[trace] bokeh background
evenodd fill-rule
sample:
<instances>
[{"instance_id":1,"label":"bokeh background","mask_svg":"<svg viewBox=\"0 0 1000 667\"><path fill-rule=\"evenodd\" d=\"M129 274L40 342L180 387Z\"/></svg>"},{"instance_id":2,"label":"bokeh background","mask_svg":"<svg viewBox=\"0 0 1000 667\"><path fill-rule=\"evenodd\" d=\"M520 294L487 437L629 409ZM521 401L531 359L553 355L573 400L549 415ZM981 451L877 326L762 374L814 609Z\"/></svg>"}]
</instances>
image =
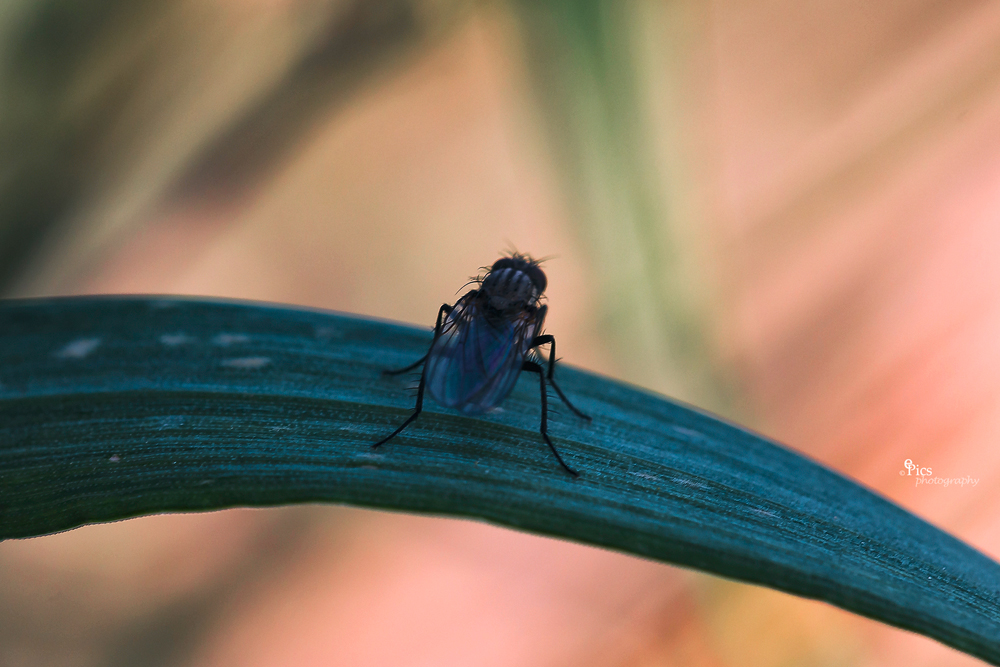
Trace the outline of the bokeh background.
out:
<instances>
[{"instance_id":1,"label":"bokeh background","mask_svg":"<svg viewBox=\"0 0 1000 667\"><path fill-rule=\"evenodd\" d=\"M0 290L7 297L97 293L179 293L280 301L431 325L438 306L508 246L549 259L549 325L565 361L682 398L757 429L851 476L990 555L1000 558L1000 261L1000 4L987 1L494 0L4 0L0 5ZM818 603L614 553L468 522L332 507L299 507L150 517L0 545L0 667L368 665L602 666L971 665L978 662L926 639ZM907 458L943 477L973 476L976 487L919 487L900 473Z\"/></svg>"}]
</instances>

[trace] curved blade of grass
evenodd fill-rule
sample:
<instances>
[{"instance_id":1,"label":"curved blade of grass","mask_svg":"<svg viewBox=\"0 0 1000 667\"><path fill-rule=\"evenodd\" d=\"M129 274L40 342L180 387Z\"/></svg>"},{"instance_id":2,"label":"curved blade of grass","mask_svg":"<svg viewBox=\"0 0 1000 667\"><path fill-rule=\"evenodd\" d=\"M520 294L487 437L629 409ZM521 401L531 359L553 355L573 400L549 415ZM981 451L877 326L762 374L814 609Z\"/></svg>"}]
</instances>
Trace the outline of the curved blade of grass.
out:
<instances>
[{"instance_id":1,"label":"curved blade of grass","mask_svg":"<svg viewBox=\"0 0 1000 667\"><path fill-rule=\"evenodd\" d=\"M581 478L565 475L539 438L537 384L524 380L498 413L473 419L431 405L410 429L376 452L369 446L408 416L414 402L406 378L383 378L380 369L407 365L426 352L430 331L330 313L260 305L163 298L73 298L0 303L0 538L26 537L149 513L321 501L470 517L607 547L819 599L888 623L919 632L989 661L1000 663L1000 566L973 549L842 476L754 434L669 400L570 368L560 369L561 387L595 421L587 425L564 409L550 420L553 440Z\"/></svg>"}]
</instances>

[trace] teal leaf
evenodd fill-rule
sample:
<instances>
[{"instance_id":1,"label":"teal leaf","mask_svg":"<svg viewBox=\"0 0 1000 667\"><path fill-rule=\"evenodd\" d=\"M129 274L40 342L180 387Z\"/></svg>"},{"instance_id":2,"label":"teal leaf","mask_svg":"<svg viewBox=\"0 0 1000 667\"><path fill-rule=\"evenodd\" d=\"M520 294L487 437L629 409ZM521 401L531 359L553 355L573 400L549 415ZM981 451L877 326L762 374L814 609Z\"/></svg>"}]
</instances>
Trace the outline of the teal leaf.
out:
<instances>
[{"instance_id":1,"label":"teal leaf","mask_svg":"<svg viewBox=\"0 0 1000 667\"><path fill-rule=\"evenodd\" d=\"M429 404L425 413L403 434L375 452L370 445L403 421L413 408L412 379L383 377L379 370L407 365L426 353L431 331L339 314L283 307L175 298L69 298L0 303L0 538L26 537L151 513L310 502L332 502L472 518L606 547L826 601L854 612L926 635L995 664L1000 663L1000 566L973 549L850 480L760 436L688 407L630 386L563 366L558 373L564 391L594 422L586 424L564 409L553 415L549 431L566 460L582 474L577 480L562 471L539 437L537 383L523 380L498 412L473 419Z\"/></svg>"}]
</instances>

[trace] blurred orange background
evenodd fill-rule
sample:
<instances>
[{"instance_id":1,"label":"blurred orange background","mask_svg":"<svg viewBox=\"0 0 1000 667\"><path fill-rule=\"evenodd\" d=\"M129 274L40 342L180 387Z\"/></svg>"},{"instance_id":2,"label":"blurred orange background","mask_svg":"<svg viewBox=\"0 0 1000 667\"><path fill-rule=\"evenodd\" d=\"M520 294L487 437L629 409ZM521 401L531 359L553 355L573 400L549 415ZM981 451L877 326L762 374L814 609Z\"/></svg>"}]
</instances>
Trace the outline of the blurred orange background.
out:
<instances>
[{"instance_id":1,"label":"blurred orange background","mask_svg":"<svg viewBox=\"0 0 1000 667\"><path fill-rule=\"evenodd\" d=\"M547 260L549 327L566 362L659 390L748 425L845 473L995 558L1000 557L1000 446L1000 262L1000 4L985 2L610 1L310 0L16 0L0 10L0 283L8 296L104 293L177 293L279 301L431 325L438 306L509 245ZM928 640L815 602L605 551L469 522L333 507L305 506L150 517L0 545L0 667L120 665L436 665L602 666L971 665L979 662ZM907 458L943 477L973 476L977 486L918 486L900 473Z\"/></svg>"}]
</instances>

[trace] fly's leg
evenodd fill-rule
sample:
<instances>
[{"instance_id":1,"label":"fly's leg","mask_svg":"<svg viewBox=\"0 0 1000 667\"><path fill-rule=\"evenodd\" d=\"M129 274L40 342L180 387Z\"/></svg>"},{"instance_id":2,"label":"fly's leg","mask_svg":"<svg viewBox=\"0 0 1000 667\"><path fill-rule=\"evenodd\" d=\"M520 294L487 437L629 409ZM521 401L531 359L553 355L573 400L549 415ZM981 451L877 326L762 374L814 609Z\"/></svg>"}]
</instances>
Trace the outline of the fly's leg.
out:
<instances>
[{"instance_id":1,"label":"fly's leg","mask_svg":"<svg viewBox=\"0 0 1000 667\"><path fill-rule=\"evenodd\" d=\"M372 445L372 449L376 449L380 446L393 438L401 432L416 419L422 410L422 406L425 383L424 373L422 373L418 388L417 398L414 412L393 432L387 437Z\"/></svg>"},{"instance_id":2,"label":"fly's leg","mask_svg":"<svg viewBox=\"0 0 1000 667\"><path fill-rule=\"evenodd\" d=\"M408 372L416 368L425 362L428 355L425 355L416 362L404 368L391 370L387 369L382 371L382 375L393 376Z\"/></svg>"},{"instance_id":3,"label":"fly's leg","mask_svg":"<svg viewBox=\"0 0 1000 667\"><path fill-rule=\"evenodd\" d=\"M382 375L396 375L408 372L416 368L425 362L428 356L427 354L409 366L400 369L388 370L383 370ZM447 304L443 304L439 310L434 331L434 339L436 340L440 332L444 315L450 313L454 308Z\"/></svg>"},{"instance_id":4,"label":"fly's leg","mask_svg":"<svg viewBox=\"0 0 1000 667\"><path fill-rule=\"evenodd\" d=\"M554 372L556 360L556 349L554 336L548 334L535 337L532 341L531 348L546 344L550 344L550 348L547 377L549 382L555 389L562 401L579 417L588 421L592 421L591 417L583 413L579 410L569 401L556 382L554 378Z\"/></svg>"},{"instance_id":5,"label":"fly's leg","mask_svg":"<svg viewBox=\"0 0 1000 667\"><path fill-rule=\"evenodd\" d=\"M425 386L425 382L426 368L421 374L418 387L416 405L413 413L393 432L385 438L373 444L371 448L376 449L380 446L393 438L401 432L418 417L422 410L422 406ZM431 346L432 347L440 334L444 316L453 310L453 306L444 303L439 310L434 331L434 335ZM415 363L403 369L387 371L383 371L383 374L394 375L406 372L415 368L426 361L430 352Z\"/></svg>"},{"instance_id":6,"label":"fly's leg","mask_svg":"<svg viewBox=\"0 0 1000 667\"><path fill-rule=\"evenodd\" d=\"M525 361L522 366L522 370L538 373L540 382L541 416L540 433L548 446L562 467L575 478L579 477L579 473L568 466L559 453L550 439L547 430L547 400L545 378L545 373L540 365L531 361Z\"/></svg>"}]
</instances>

